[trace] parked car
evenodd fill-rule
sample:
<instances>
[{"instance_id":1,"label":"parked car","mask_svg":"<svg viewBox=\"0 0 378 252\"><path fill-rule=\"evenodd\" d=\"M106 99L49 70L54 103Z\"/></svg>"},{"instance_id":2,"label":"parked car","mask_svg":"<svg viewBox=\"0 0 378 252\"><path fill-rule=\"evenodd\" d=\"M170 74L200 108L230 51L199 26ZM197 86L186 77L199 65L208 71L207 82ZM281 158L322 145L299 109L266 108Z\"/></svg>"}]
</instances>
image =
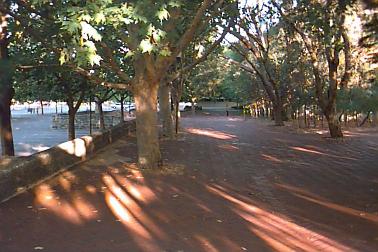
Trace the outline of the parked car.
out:
<instances>
[{"instance_id":1,"label":"parked car","mask_svg":"<svg viewBox=\"0 0 378 252\"><path fill-rule=\"evenodd\" d=\"M191 109L192 105L190 102L180 102L179 105L179 111L184 112L182 111L187 111Z\"/></svg>"}]
</instances>

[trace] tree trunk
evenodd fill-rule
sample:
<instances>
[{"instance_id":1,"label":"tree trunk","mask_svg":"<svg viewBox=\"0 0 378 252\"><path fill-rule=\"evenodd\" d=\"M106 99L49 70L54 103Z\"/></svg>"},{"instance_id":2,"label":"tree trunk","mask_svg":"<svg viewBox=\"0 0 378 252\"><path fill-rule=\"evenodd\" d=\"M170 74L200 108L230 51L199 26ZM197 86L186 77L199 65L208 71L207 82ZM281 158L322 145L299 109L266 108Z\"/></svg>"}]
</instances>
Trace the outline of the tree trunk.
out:
<instances>
[{"instance_id":1,"label":"tree trunk","mask_svg":"<svg viewBox=\"0 0 378 252\"><path fill-rule=\"evenodd\" d=\"M369 111L366 116L363 120L359 125L359 127L361 127L365 124L368 119L369 119L370 115L371 112Z\"/></svg>"},{"instance_id":2,"label":"tree trunk","mask_svg":"<svg viewBox=\"0 0 378 252\"><path fill-rule=\"evenodd\" d=\"M41 110L41 114L44 115L44 109L43 102L44 101L40 100Z\"/></svg>"},{"instance_id":3,"label":"tree trunk","mask_svg":"<svg viewBox=\"0 0 378 252\"><path fill-rule=\"evenodd\" d=\"M10 111L11 102L13 95L13 90L12 88L8 86L9 87L2 88L0 98L1 98L0 105L0 129L1 143L2 155L7 156L14 156L15 153L14 150L13 136L11 122L11 109Z\"/></svg>"},{"instance_id":4,"label":"tree trunk","mask_svg":"<svg viewBox=\"0 0 378 252\"><path fill-rule=\"evenodd\" d=\"M160 112L159 110L160 118L160 119L162 123L163 131L163 135L171 139L174 137L173 124L171 113L171 107L169 93L169 86L165 83L161 83L161 84L159 88L159 104Z\"/></svg>"},{"instance_id":5,"label":"tree trunk","mask_svg":"<svg viewBox=\"0 0 378 252\"><path fill-rule=\"evenodd\" d=\"M104 114L102 106L102 102L98 101L96 101L97 108L99 115L100 130L105 130L105 123Z\"/></svg>"},{"instance_id":6,"label":"tree trunk","mask_svg":"<svg viewBox=\"0 0 378 252\"><path fill-rule=\"evenodd\" d=\"M191 113L193 117L195 114L195 102L192 98L191 105Z\"/></svg>"},{"instance_id":7,"label":"tree trunk","mask_svg":"<svg viewBox=\"0 0 378 252\"><path fill-rule=\"evenodd\" d=\"M334 138L339 138L343 137L343 133L342 132L340 123L335 113L329 113L325 115L327 120L330 133L331 137Z\"/></svg>"},{"instance_id":8,"label":"tree trunk","mask_svg":"<svg viewBox=\"0 0 378 252\"><path fill-rule=\"evenodd\" d=\"M154 81L153 83L149 83L141 76L134 89L134 96L136 107L136 132L137 136L138 158L138 166L142 169L158 169L162 165L162 161L159 144L157 112L157 94L159 86L159 81Z\"/></svg>"},{"instance_id":9,"label":"tree trunk","mask_svg":"<svg viewBox=\"0 0 378 252\"><path fill-rule=\"evenodd\" d=\"M58 101L56 101L55 112L55 114L58 114Z\"/></svg>"},{"instance_id":10,"label":"tree trunk","mask_svg":"<svg viewBox=\"0 0 378 252\"><path fill-rule=\"evenodd\" d=\"M2 151L2 155L10 156L14 156L14 147L12 130L11 121L11 101L14 95L14 90L12 86L11 74L12 72L11 65L9 59L8 48L8 44L7 19L5 13L0 12L0 77L0 138Z\"/></svg>"},{"instance_id":11,"label":"tree trunk","mask_svg":"<svg viewBox=\"0 0 378 252\"><path fill-rule=\"evenodd\" d=\"M76 112L73 106L74 105L69 105L69 109L68 114L69 115L68 122L68 140L72 140L76 138L75 127L75 118Z\"/></svg>"},{"instance_id":12,"label":"tree trunk","mask_svg":"<svg viewBox=\"0 0 378 252\"><path fill-rule=\"evenodd\" d=\"M124 122L124 100L125 100L123 95L122 95L120 100L121 106L121 123Z\"/></svg>"},{"instance_id":13,"label":"tree trunk","mask_svg":"<svg viewBox=\"0 0 378 252\"><path fill-rule=\"evenodd\" d=\"M283 117L283 107L281 103L280 102L277 102L273 103L273 112L275 124L277 126L284 126Z\"/></svg>"}]
</instances>

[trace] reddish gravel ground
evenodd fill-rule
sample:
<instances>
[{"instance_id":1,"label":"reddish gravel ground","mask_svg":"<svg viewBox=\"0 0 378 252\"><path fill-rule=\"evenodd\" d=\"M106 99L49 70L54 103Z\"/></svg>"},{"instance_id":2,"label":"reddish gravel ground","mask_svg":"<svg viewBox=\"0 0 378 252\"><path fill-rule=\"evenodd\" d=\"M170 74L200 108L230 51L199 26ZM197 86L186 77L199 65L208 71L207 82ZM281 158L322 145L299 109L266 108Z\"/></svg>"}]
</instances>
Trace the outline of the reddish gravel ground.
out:
<instances>
[{"instance_id":1,"label":"reddish gravel ground","mask_svg":"<svg viewBox=\"0 0 378 252\"><path fill-rule=\"evenodd\" d=\"M237 118L198 116L183 119L183 132L177 141L162 140L162 150L166 165L162 172L140 172L135 167L136 149L135 138L125 138L108 147L94 158L0 205L0 252L21 251L81 252L156 251L378 251L378 134L370 132L351 132L345 140L332 140L319 135L298 133L288 127L278 128L254 119L244 120Z\"/></svg>"}]
</instances>

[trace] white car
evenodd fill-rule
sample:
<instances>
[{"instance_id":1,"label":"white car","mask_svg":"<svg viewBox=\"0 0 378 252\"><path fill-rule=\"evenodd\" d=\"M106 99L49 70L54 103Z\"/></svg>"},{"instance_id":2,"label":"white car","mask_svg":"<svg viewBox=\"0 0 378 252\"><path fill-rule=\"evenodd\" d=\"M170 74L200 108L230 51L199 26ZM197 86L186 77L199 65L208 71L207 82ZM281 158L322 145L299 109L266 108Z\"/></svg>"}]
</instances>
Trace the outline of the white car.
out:
<instances>
[{"instance_id":1,"label":"white car","mask_svg":"<svg viewBox=\"0 0 378 252\"><path fill-rule=\"evenodd\" d=\"M179 111L184 112L182 111L186 111L190 109L191 109L192 105L191 102L180 102L179 105Z\"/></svg>"}]
</instances>

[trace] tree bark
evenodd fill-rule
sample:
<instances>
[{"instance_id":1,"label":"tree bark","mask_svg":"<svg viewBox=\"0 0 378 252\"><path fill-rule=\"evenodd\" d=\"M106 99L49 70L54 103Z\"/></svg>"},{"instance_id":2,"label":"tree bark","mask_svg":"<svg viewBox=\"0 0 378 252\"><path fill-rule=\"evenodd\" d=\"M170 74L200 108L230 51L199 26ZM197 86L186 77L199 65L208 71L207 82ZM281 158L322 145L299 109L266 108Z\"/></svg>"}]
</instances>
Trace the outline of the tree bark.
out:
<instances>
[{"instance_id":1,"label":"tree bark","mask_svg":"<svg viewBox=\"0 0 378 252\"><path fill-rule=\"evenodd\" d=\"M162 165L162 161L159 144L157 112L157 96L159 85L159 81L153 80L147 80L143 77L139 77L138 82L133 88L136 107L136 128L138 152L138 166L142 169L158 169Z\"/></svg>"},{"instance_id":2,"label":"tree bark","mask_svg":"<svg viewBox=\"0 0 378 252\"><path fill-rule=\"evenodd\" d=\"M121 107L121 123L124 122L124 101L125 99L123 95L122 95L120 99Z\"/></svg>"},{"instance_id":3,"label":"tree bark","mask_svg":"<svg viewBox=\"0 0 378 252\"><path fill-rule=\"evenodd\" d=\"M105 130L106 127L105 126L104 111L103 113L102 102L100 101L96 101L97 108L99 115L100 130Z\"/></svg>"},{"instance_id":4,"label":"tree bark","mask_svg":"<svg viewBox=\"0 0 378 252\"><path fill-rule=\"evenodd\" d=\"M329 113L325 114L327 120L330 133L331 137L334 138L341 138L343 137L343 133L342 132L340 123L335 113L331 113L327 112Z\"/></svg>"},{"instance_id":5,"label":"tree bark","mask_svg":"<svg viewBox=\"0 0 378 252\"><path fill-rule=\"evenodd\" d=\"M359 127L362 127L366 122L366 120L367 122L370 116L371 111L369 111L366 116L363 120L359 125Z\"/></svg>"},{"instance_id":6,"label":"tree bark","mask_svg":"<svg viewBox=\"0 0 378 252\"><path fill-rule=\"evenodd\" d=\"M7 36L8 35L7 28L7 19L5 13L0 12L0 138L2 150L2 155L10 156L14 156L14 148L12 128L11 121L11 101L14 95L14 90L12 86L11 74L11 69L9 60L8 47L9 42Z\"/></svg>"},{"instance_id":7,"label":"tree bark","mask_svg":"<svg viewBox=\"0 0 378 252\"><path fill-rule=\"evenodd\" d=\"M76 112L72 103L72 105L69 104L68 107L69 105L68 116L69 114L68 123L68 140L74 140L76 138L75 125L75 118Z\"/></svg>"},{"instance_id":8,"label":"tree bark","mask_svg":"<svg viewBox=\"0 0 378 252\"><path fill-rule=\"evenodd\" d=\"M191 113L193 117L195 114L195 102L192 98L191 103Z\"/></svg>"},{"instance_id":9,"label":"tree bark","mask_svg":"<svg viewBox=\"0 0 378 252\"><path fill-rule=\"evenodd\" d=\"M0 129L1 143L2 155L5 156L14 156L15 153L14 150L13 136L11 122L11 109L10 111L11 101L14 93L12 88L9 85L8 87L2 88L0 98L1 98L0 105Z\"/></svg>"},{"instance_id":10,"label":"tree bark","mask_svg":"<svg viewBox=\"0 0 378 252\"><path fill-rule=\"evenodd\" d=\"M44 109L43 102L44 101L40 100L41 110L41 114L44 115Z\"/></svg>"},{"instance_id":11,"label":"tree bark","mask_svg":"<svg viewBox=\"0 0 378 252\"><path fill-rule=\"evenodd\" d=\"M277 102L273 103L273 110L275 125L278 126L284 126L283 117L283 107L281 103L280 102Z\"/></svg>"},{"instance_id":12,"label":"tree bark","mask_svg":"<svg viewBox=\"0 0 378 252\"><path fill-rule=\"evenodd\" d=\"M169 96L169 86L165 83L162 82L159 88L159 105L160 111L159 110L160 119L161 123L162 121L163 132L163 136L167 137L171 139L174 137L173 124L171 113L171 106Z\"/></svg>"}]
</instances>

